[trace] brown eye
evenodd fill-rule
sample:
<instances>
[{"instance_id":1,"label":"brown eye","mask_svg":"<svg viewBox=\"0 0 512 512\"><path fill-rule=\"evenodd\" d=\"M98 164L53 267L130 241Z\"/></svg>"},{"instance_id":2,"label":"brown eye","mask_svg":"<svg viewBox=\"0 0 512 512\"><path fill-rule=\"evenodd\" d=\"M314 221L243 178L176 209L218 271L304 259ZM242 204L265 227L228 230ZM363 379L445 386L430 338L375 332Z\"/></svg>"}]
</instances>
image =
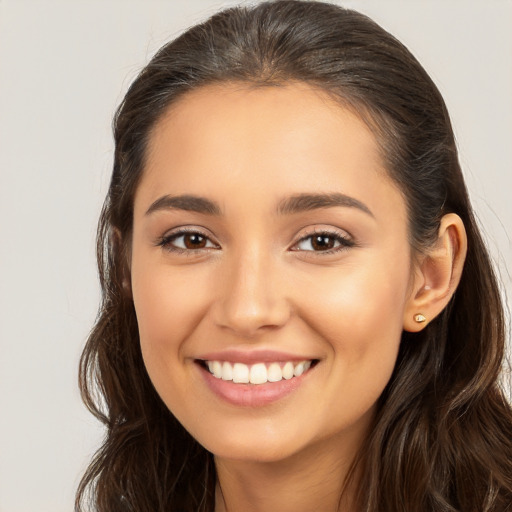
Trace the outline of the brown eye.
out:
<instances>
[{"instance_id":1,"label":"brown eye","mask_svg":"<svg viewBox=\"0 0 512 512\"><path fill-rule=\"evenodd\" d=\"M219 249L219 246L212 242L209 237L206 236L199 232L189 231L183 231L168 235L159 240L158 245L169 251L181 252L186 251L191 251L205 249Z\"/></svg>"},{"instance_id":2,"label":"brown eye","mask_svg":"<svg viewBox=\"0 0 512 512\"><path fill-rule=\"evenodd\" d=\"M318 232L302 238L294 247L293 250L311 252L334 252L354 246L354 242L350 239L338 233L322 232Z\"/></svg>"},{"instance_id":3,"label":"brown eye","mask_svg":"<svg viewBox=\"0 0 512 512\"><path fill-rule=\"evenodd\" d=\"M327 235L322 234L320 235L316 235L311 238L311 245L314 250L319 251L327 250L332 249L335 245L336 241L334 237Z\"/></svg>"},{"instance_id":4,"label":"brown eye","mask_svg":"<svg viewBox=\"0 0 512 512\"><path fill-rule=\"evenodd\" d=\"M188 249L198 249L206 247L206 243L207 241L206 237L196 233L192 233L183 235L183 245Z\"/></svg>"}]
</instances>

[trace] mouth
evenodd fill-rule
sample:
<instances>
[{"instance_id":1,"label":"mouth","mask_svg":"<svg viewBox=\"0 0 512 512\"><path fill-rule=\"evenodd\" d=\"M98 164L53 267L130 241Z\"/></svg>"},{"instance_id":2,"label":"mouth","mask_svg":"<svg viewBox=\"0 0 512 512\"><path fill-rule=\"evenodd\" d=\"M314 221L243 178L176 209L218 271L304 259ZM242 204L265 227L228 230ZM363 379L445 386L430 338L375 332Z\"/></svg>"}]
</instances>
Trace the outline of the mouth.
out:
<instances>
[{"instance_id":1,"label":"mouth","mask_svg":"<svg viewBox=\"0 0 512 512\"><path fill-rule=\"evenodd\" d=\"M319 360L313 359L312 360L292 361L258 362L254 364L247 364L240 362L235 362L215 360L196 360L196 362L209 372L215 378L224 381L230 381L235 384L251 384L256 386L271 383L277 383L283 381L290 381L302 376L317 364Z\"/></svg>"}]
</instances>

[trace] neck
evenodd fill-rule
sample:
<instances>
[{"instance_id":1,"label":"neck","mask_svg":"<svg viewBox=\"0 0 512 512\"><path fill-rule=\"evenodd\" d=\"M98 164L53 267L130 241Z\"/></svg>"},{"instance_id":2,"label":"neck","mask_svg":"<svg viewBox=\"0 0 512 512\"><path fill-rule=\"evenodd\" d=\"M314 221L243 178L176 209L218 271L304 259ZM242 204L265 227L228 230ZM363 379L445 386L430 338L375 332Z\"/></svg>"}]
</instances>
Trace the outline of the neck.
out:
<instances>
[{"instance_id":1,"label":"neck","mask_svg":"<svg viewBox=\"0 0 512 512\"><path fill-rule=\"evenodd\" d=\"M359 443L346 443L341 439L331 440L313 445L286 459L272 462L245 461L215 458L218 480L216 494L216 512L267 512L275 510L282 512L351 512L355 511L354 498L361 469L358 465L352 472Z\"/></svg>"}]
</instances>

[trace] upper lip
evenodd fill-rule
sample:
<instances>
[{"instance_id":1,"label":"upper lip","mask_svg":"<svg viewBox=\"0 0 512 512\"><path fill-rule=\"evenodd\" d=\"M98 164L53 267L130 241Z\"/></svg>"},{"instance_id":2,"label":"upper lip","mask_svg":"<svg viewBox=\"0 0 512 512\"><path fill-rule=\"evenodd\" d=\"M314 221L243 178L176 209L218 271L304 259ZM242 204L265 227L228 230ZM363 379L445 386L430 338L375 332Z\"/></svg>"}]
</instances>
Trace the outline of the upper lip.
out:
<instances>
[{"instance_id":1,"label":"upper lip","mask_svg":"<svg viewBox=\"0 0 512 512\"><path fill-rule=\"evenodd\" d=\"M208 361L225 361L233 363L240 362L240 363L249 364L261 362L296 362L317 359L313 357L294 354L271 350L255 350L251 351L229 350L212 352L200 356L196 358L197 360Z\"/></svg>"}]
</instances>

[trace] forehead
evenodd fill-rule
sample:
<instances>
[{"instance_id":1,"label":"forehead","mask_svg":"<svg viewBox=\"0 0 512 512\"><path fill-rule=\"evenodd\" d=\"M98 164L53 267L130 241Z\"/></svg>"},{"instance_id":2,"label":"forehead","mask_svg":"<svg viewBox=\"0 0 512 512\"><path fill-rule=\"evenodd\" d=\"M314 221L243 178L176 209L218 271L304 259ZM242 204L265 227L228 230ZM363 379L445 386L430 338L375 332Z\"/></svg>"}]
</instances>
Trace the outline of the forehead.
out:
<instances>
[{"instance_id":1,"label":"forehead","mask_svg":"<svg viewBox=\"0 0 512 512\"><path fill-rule=\"evenodd\" d=\"M338 146L348 154L351 147L359 146L368 156L380 161L375 136L354 109L336 100L325 91L301 82L292 82L284 85L255 86L243 83L229 83L204 86L185 94L173 104L156 124L151 133L147 160L151 168L151 158L165 146L170 151L169 142L186 143L181 149L187 149L191 144L198 145L203 144L205 149L212 149L230 143L233 149L257 149L262 146L287 148L293 145L304 144L304 151L309 151L323 142L323 151Z\"/></svg>"},{"instance_id":2,"label":"forehead","mask_svg":"<svg viewBox=\"0 0 512 512\"><path fill-rule=\"evenodd\" d=\"M358 195L362 192L377 194L382 193L382 187L395 188L385 169L376 138L366 124L354 111L343 106L325 92L301 83L294 83L280 86L251 87L245 84L229 84L205 86L186 94L175 103L158 122L151 133L144 174L137 193L138 198L143 197L145 203L163 193L217 194L232 199L246 191L264 190L269 199L277 200L282 196L297 193L334 191Z\"/></svg>"}]
</instances>

